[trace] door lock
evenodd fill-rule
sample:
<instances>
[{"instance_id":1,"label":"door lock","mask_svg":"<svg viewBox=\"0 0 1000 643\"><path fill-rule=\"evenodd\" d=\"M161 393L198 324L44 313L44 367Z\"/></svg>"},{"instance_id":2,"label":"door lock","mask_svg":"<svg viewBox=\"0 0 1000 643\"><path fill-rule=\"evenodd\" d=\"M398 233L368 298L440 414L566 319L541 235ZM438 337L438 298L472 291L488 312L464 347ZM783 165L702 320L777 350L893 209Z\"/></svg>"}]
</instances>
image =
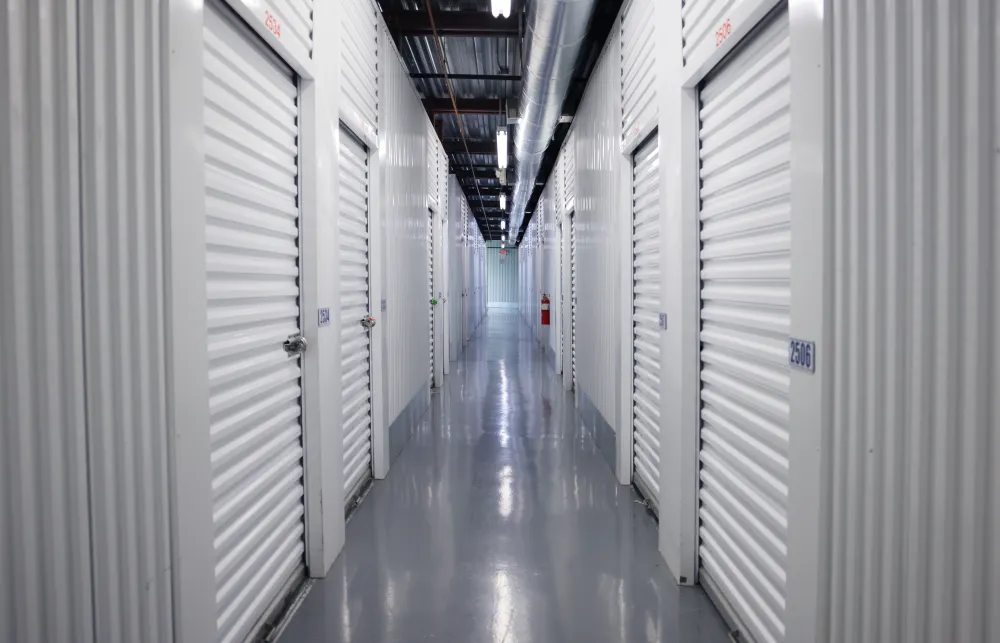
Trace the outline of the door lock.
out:
<instances>
[{"instance_id":1,"label":"door lock","mask_svg":"<svg viewBox=\"0 0 1000 643\"><path fill-rule=\"evenodd\" d=\"M286 353L290 356L303 354L306 351L308 344L306 339L299 333L289 336L283 344L283 347Z\"/></svg>"},{"instance_id":2,"label":"door lock","mask_svg":"<svg viewBox=\"0 0 1000 643\"><path fill-rule=\"evenodd\" d=\"M360 320L361 326L366 330L370 330L376 325L376 321L374 317L367 315Z\"/></svg>"}]
</instances>

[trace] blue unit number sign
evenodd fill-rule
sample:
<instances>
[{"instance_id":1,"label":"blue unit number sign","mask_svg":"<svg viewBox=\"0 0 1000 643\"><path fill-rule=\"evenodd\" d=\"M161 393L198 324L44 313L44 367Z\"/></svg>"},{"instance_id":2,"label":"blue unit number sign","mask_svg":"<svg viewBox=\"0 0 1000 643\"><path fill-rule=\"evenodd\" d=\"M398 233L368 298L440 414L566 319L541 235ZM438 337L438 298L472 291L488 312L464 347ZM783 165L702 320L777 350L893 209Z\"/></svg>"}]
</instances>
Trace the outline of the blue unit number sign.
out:
<instances>
[{"instance_id":1,"label":"blue unit number sign","mask_svg":"<svg viewBox=\"0 0 1000 643\"><path fill-rule=\"evenodd\" d=\"M816 351L814 342L799 340L793 338L789 340L789 363L791 367L807 371L811 373L815 373Z\"/></svg>"},{"instance_id":2,"label":"blue unit number sign","mask_svg":"<svg viewBox=\"0 0 1000 643\"><path fill-rule=\"evenodd\" d=\"M318 311L318 325L321 327L328 326L330 323L330 308L320 308Z\"/></svg>"}]
</instances>

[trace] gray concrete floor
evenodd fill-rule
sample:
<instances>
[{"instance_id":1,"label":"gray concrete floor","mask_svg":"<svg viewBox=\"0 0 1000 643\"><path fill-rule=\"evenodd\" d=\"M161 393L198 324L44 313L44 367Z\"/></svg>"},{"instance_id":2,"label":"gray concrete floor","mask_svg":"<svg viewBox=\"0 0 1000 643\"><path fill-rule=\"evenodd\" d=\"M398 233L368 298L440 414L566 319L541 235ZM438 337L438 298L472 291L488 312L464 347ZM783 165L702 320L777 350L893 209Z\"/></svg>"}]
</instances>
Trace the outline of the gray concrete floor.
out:
<instances>
[{"instance_id":1,"label":"gray concrete floor","mask_svg":"<svg viewBox=\"0 0 1000 643\"><path fill-rule=\"evenodd\" d=\"M453 367L444 387L433 395L432 407L384 481L378 481L348 523L346 545L328 577L316 583L280 639L280 643L376 643L445 642L542 643L633 642L724 643L729 640L723 621L701 589L676 587L657 549L657 525L633 490L618 484L549 363L516 313L491 313Z\"/></svg>"}]
</instances>

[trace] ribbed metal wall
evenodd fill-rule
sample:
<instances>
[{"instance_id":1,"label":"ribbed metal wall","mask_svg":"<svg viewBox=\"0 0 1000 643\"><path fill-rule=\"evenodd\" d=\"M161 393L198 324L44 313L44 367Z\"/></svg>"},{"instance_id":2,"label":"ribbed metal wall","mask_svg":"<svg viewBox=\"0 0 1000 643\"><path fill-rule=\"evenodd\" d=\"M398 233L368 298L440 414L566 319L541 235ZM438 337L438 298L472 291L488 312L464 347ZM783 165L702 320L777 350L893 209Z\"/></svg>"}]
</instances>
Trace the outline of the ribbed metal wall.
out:
<instances>
[{"instance_id":1,"label":"ribbed metal wall","mask_svg":"<svg viewBox=\"0 0 1000 643\"><path fill-rule=\"evenodd\" d=\"M562 150L560 153L562 157L562 188L563 206L566 211L572 211L575 207L576 188L577 180L576 157L576 137L572 130L567 137Z\"/></svg>"},{"instance_id":2,"label":"ribbed metal wall","mask_svg":"<svg viewBox=\"0 0 1000 643\"><path fill-rule=\"evenodd\" d=\"M0 302L0 426L3 444L0 459L0 641L94 641L88 512L87 446L84 391L80 169L79 147L77 3L70 0L7 0L0 26L3 54L0 58Z\"/></svg>"},{"instance_id":3,"label":"ribbed metal wall","mask_svg":"<svg viewBox=\"0 0 1000 643\"><path fill-rule=\"evenodd\" d=\"M544 219L541 223L541 234L542 238L541 257L542 270L541 287L542 292L550 297L550 325L542 327L543 340L555 353L559 336L558 329L558 312L556 304L557 288L557 282L559 278L559 248L556 235L557 207L555 196L555 182L551 180L544 190L542 199L545 204Z\"/></svg>"},{"instance_id":4,"label":"ribbed metal wall","mask_svg":"<svg viewBox=\"0 0 1000 643\"><path fill-rule=\"evenodd\" d=\"M468 203L462 198L465 210L466 226L465 230L466 240L466 289L467 295L466 320L466 330L470 335L482 320L487 308L486 259L486 249L484 239L473 214L469 209Z\"/></svg>"},{"instance_id":5,"label":"ribbed metal wall","mask_svg":"<svg viewBox=\"0 0 1000 643\"><path fill-rule=\"evenodd\" d=\"M447 242L451 245L451 253L449 257L448 295L451 321L449 335L451 359L457 359L464 343L464 318L466 301L465 292L465 228L466 224L464 198L455 175L449 175L447 181L449 222L449 238Z\"/></svg>"},{"instance_id":6,"label":"ribbed metal wall","mask_svg":"<svg viewBox=\"0 0 1000 643\"><path fill-rule=\"evenodd\" d=\"M426 126L426 144L425 148L426 160L425 170L426 172L426 192L428 205L437 211L439 207L440 195L440 186L439 182L440 164L441 159L438 153L438 148L440 141L433 125L430 121L425 120Z\"/></svg>"},{"instance_id":7,"label":"ribbed metal wall","mask_svg":"<svg viewBox=\"0 0 1000 643\"><path fill-rule=\"evenodd\" d=\"M378 130L378 74L377 65L379 53L378 32L378 16L371 0L342 0L339 4L338 20L341 36L339 45L340 53L340 63L341 117L356 134L376 136Z\"/></svg>"},{"instance_id":8,"label":"ribbed metal wall","mask_svg":"<svg viewBox=\"0 0 1000 643\"><path fill-rule=\"evenodd\" d=\"M622 214L618 206L621 187L619 154L621 130L620 51L620 32L614 29L592 76L574 124L577 193L576 200L577 270L577 311L577 382L612 427L617 427L616 398L618 392L619 309L615 302L620 301L618 279L621 271L617 237L619 227L630 225L628 220L621 220Z\"/></svg>"},{"instance_id":9,"label":"ribbed metal wall","mask_svg":"<svg viewBox=\"0 0 1000 643\"><path fill-rule=\"evenodd\" d=\"M1000 640L1000 376L1000 258L1000 159L1000 72L998 42L999 8L994 0L891 2L883 4L845 0L833 8L834 317L832 479L830 527L829 642L881 643L885 641L977 643Z\"/></svg>"},{"instance_id":10,"label":"ribbed metal wall","mask_svg":"<svg viewBox=\"0 0 1000 643\"><path fill-rule=\"evenodd\" d=\"M486 248L487 264L488 305L498 304L514 306L518 301L518 253L515 248L505 248L506 254L500 255L501 249L498 244Z\"/></svg>"},{"instance_id":11,"label":"ribbed metal wall","mask_svg":"<svg viewBox=\"0 0 1000 643\"><path fill-rule=\"evenodd\" d=\"M265 16L272 15L280 31L274 34L296 55L310 59L313 45L312 39L313 25L313 8L314 0L264 0L261 11ZM247 4L252 6L259 3L243 1Z\"/></svg>"},{"instance_id":12,"label":"ribbed metal wall","mask_svg":"<svg viewBox=\"0 0 1000 643\"><path fill-rule=\"evenodd\" d=\"M655 4L653 0L632 0L624 12L620 23L622 48L621 63L621 89L623 98L622 111L622 143L627 144L645 137L653 128L658 109L657 96L657 55L655 21Z\"/></svg>"},{"instance_id":13,"label":"ribbed metal wall","mask_svg":"<svg viewBox=\"0 0 1000 643\"><path fill-rule=\"evenodd\" d=\"M96 641L112 643L166 642L172 640L171 573L169 527L164 325L162 140L161 133L162 75L161 44L163 3L159 0L110 0L97 3L81 3L79 21L82 175L84 316L86 366Z\"/></svg>"},{"instance_id":14,"label":"ribbed metal wall","mask_svg":"<svg viewBox=\"0 0 1000 643\"><path fill-rule=\"evenodd\" d=\"M395 48L386 45L380 53L380 146L383 252L385 258L384 291L387 300L386 325L388 380L388 423L394 421L420 388L428 385L428 365L430 360L428 298L428 230L426 149L427 119L426 114ZM382 26L381 40L387 43L393 42L387 30Z\"/></svg>"}]
</instances>

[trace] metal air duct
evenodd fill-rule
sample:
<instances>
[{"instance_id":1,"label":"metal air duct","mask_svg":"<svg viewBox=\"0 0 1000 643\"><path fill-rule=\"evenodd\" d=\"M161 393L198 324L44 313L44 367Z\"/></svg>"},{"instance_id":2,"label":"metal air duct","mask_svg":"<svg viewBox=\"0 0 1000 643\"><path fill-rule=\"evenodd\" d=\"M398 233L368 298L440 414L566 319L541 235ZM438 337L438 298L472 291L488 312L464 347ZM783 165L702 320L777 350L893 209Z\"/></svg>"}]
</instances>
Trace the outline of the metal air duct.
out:
<instances>
[{"instance_id":1,"label":"metal air duct","mask_svg":"<svg viewBox=\"0 0 1000 643\"><path fill-rule=\"evenodd\" d=\"M554 133L561 116L561 109L569 87L580 48L586 35L596 0L535 0L530 3L527 24L527 43L524 57L525 61L519 119L515 141L515 154L517 161L517 179L513 195L511 217L511 229L516 234L522 224L526 207L531 196L545 150Z\"/></svg>"}]
</instances>

